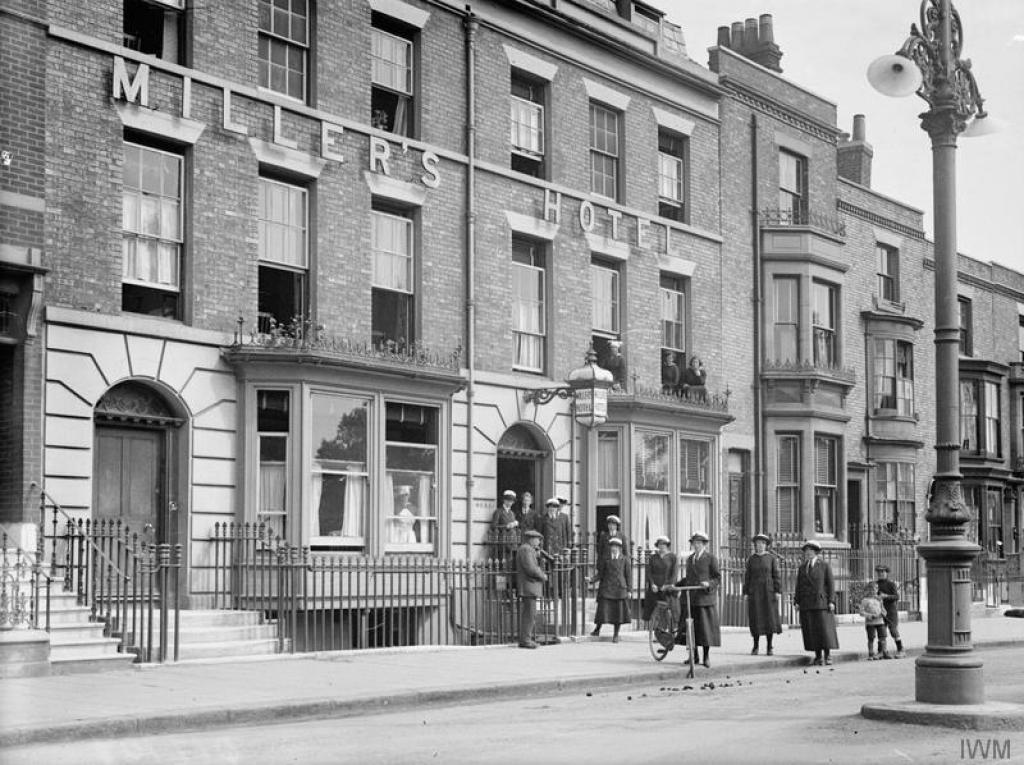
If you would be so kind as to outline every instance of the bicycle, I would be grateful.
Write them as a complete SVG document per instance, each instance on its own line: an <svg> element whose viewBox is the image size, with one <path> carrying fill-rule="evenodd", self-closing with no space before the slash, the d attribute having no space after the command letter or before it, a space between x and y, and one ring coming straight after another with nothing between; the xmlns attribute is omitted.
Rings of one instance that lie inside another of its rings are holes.
<svg viewBox="0 0 1024 765"><path fill-rule="evenodd" d="M706 590L704 586L675 586L667 585L662 589L669 597L658 602L652 615L649 626L649 648L655 661L662 661L675 646L676 627L679 619L679 600L675 593L684 592L686 601L686 615L685 622L688 671L687 678L694 678L695 654L693 622L690 601L690 592L696 590Z"/></svg>

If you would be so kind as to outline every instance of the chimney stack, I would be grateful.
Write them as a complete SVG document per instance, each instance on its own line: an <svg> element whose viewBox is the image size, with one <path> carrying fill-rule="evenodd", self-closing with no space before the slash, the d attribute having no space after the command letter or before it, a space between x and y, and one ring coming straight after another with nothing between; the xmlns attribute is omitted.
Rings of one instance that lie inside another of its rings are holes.
<svg viewBox="0 0 1024 765"><path fill-rule="evenodd" d="M840 134L837 152L837 171L839 176L870 189L871 183L871 170L873 155L873 149L866 139L865 115L858 114L853 117L853 129L852 138L846 133Z"/></svg>
<svg viewBox="0 0 1024 765"><path fill-rule="evenodd" d="M728 48L768 69L781 73L780 61L782 56L781 50L774 42L773 20L771 14L762 14L758 19L749 18L742 22L732 22L731 27L723 26L718 27L718 46Z"/></svg>

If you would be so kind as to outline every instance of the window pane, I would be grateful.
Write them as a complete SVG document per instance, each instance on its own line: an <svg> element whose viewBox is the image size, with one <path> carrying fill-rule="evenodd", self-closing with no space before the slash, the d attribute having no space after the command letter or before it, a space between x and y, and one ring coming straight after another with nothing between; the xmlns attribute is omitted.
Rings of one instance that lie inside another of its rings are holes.
<svg viewBox="0 0 1024 765"><path fill-rule="evenodd" d="M639 441L635 456L636 489L652 491L668 491L669 463L669 449L670 443L668 435L652 433L638 433Z"/></svg>

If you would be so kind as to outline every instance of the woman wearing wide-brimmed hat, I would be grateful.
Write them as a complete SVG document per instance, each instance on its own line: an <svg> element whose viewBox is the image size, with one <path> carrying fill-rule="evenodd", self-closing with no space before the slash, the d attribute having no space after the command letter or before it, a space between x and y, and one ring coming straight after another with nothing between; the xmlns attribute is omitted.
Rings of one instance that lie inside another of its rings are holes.
<svg viewBox="0 0 1024 765"><path fill-rule="evenodd" d="M820 558L821 545L813 540L807 540L802 547L804 561L798 569L794 601L799 613L804 650L814 651L815 656L812 663L816 665L831 664L830 652L839 647L834 615L835 605L835 596L833 575L829 564Z"/></svg>
<svg viewBox="0 0 1024 765"><path fill-rule="evenodd" d="M655 539L655 550L648 559L646 566L646 587L642 613L643 620L650 620L658 602L666 599L670 595L664 588L674 584L676 577L677 558L670 550L671 541L667 536L661 535Z"/></svg>
<svg viewBox="0 0 1024 765"><path fill-rule="evenodd" d="M781 623L777 601L781 598L781 578L777 557L768 551L771 540L766 534L760 533L751 538L755 549L746 562L742 593L747 602L749 628L753 641L752 656L758 653L760 636L766 636L766 655L773 655L773 635L781 632Z"/></svg>
<svg viewBox="0 0 1024 765"><path fill-rule="evenodd" d="M698 586L702 589L691 592L691 612L695 647L700 645L703 655L702 665L710 668L709 647L721 645L720 626L717 605L717 593L721 578L719 566L716 557L707 550L709 539L703 532L695 532L689 540L693 551L686 559L684 576L677 582L677 586ZM685 622L685 608L681 614L677 643L685 644L686 633Z"/></svg>

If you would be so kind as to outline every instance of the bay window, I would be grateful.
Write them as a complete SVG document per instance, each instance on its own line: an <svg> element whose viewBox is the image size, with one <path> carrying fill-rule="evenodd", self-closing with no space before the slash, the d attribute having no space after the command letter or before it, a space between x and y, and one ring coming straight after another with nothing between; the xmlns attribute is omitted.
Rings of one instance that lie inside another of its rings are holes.
<svg viewBox="0 0 1024 765"><path fill-rule="evenodd" d="M325 392L313 392L311 396L310 440L312 459L309 476L309 537L311 545L333 548L362 550L366 542L367 511L369 506L368 421L370 403L367 399Z"/></svg>
<svg viewBox="0 0 1024 765"><path fill-rule="evenodd" d="M913 534L916 523L915 483L915 464L910 462L879 462L876 469L875 514L875 522L890 533L898 533Z"/></svg>
<svg viewBox="0 0 1024 765"><path fill-rule="evenodd" d="M438 537L436 491L437 472L438 412L436 408L389 402L385 408L385 468L382 512L385 524L385 552L419 552L436 553Z"/></svg>
<svg viewBox="0 0 1024 765"><path fill-rule="evenodd" d="M835 535L837 511L838 458L838 437L815 435L815 446L814 524L816 534Z"/></svg>
<svg viewBox="0 0 1024 765"><path fill-rule="evenodd" d="M688 540L694 531L702 530L706 533L710 527L711 516L710 459L710 442L680 436L679 441L679 516L675 533L680 540Z"/></svg>
<svg viewBox="0 0 1024 765"><path fill-rule="evenodd" d="M288 498L287 487L290 421L290 395L288 391L262 390L257 392L257 446L259 462L257 484L257 522L264 524L270 535L286 539Z"/></svg>
<svg viewBox="0 0 1024 765"><path fill-rule="evenodd" d="M776 469L776 529L778 533L797 533L801 531L800 516L800 469L801 451L800 436L796 434L778 434L776 441L777 462Z"/></svg>
<svg viewBox="0 0 1024 765"><path fill-rule="evenodd" d="M671 442L668 433L637 431L636 436L637 443L634 451L635 519L633 539L646 547L652 547L654 539L660 535L670 535L670 518L669 467Z"/></svg>
<svg viewBox="0 0 1024 765"><path fill-rule="evenodd" d="M785 362L800 362L799 341L799 278L789 276L777 276L773 278L774 300L773 343L776 361Z"/></svg>
<svg viewBox="0 0 1024 765"><path fill-rule="evenodd" d="M812 285L812 301L813 352L815 365L830 367L837 365L838 361L837 334L837 291L836 286L815 280Z"/></svg>
<svg viewBox="0 0 1024 765"><path fill-rule="evenodd" d="M907 342L877 337L874 341L874 408L876 414L887 410L901 416L914 416L914 386L913 345Z"/></svg>

